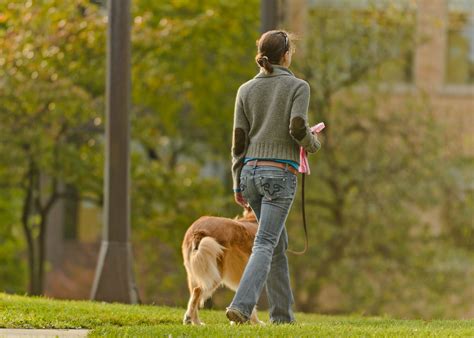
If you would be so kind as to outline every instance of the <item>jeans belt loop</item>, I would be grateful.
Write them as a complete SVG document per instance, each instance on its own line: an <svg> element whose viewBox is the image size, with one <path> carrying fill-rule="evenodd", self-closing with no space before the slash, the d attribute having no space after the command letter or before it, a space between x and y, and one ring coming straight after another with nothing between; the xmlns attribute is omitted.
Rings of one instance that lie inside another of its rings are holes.
<svg viewBox="0 0 474 338"><path fill-rule="evenodd" d="M255 160L253 167L252 176L255 176L256 175L256 171L257 163L258 160Z"/></svg>
<svg viewBox="0 0 474 338"><path fill-rule="evenodd" d="M289 164L287 163L285 163L285 174L289 173L288 172L288 168Z"/></svg>

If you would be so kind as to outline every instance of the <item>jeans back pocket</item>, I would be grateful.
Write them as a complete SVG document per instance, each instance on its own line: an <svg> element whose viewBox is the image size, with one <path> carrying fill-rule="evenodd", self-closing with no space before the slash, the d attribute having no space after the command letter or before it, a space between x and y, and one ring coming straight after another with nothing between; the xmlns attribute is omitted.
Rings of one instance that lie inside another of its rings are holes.
<svg viewBox="0 0 474 338"><path fill-rule="evenodd" d="M296 190L296 176L292 174L281 173L283 174L261 175L259 178L259 183L261 192L266 198L270 200L274 200L280 198L293 198Z"/></svg>

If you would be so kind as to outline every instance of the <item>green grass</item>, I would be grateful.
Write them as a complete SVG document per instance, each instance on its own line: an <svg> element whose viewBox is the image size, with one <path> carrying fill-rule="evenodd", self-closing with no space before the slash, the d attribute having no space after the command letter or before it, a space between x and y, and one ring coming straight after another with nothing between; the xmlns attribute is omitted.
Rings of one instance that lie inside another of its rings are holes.
<svg viewBox="0 0 474 338"><path fill-rule="evenodd" d="M184 309L159 306L111 304L83 301L63 301L41 298L8 295L0 293L0 328L81 328L92 329L90 336L132 336L136 337L167 336L203 336L210 337L239 336L326 337L414 337L474 337L474 320L399 320L382 317L340 316L329 316L313 314L297 314L298 325L269 325L262 327L246 325L232 326L228 324L223 311L201 311L201 318L207 325L200 327L181 325ZM268 315L264 312L260 312L261 320L268 321Z"/></svg>

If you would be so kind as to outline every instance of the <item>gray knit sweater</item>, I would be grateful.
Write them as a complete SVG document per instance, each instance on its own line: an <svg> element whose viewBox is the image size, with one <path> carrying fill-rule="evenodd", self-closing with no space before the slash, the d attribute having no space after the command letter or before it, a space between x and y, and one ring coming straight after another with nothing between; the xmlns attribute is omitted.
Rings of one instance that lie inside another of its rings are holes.
<svg viewBox="0 0 474 338"><path fill-rule="evenodd" d="M291 160L299 163L299 147L302 146L307 152L314 153L322 146L315 135L313 135L309 128L307 116L310 94L310 87L306 81L296 78L288 68L281 66L273 65L273 73L267 74L263 70L252 79L239 87L237 94L235 104L232 147L232 173L234 190L239 188L240 182L240 174L245 157Z"/></svg>

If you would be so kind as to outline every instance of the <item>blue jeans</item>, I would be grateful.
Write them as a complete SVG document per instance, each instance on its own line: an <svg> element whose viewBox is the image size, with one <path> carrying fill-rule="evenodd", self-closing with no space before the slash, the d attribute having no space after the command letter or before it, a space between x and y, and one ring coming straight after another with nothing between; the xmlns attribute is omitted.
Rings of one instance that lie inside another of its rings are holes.
<svg viewBox="0 0 474 338"><path fill-rule="evenodd" d="M288 245L288 239L285 224L289 211L294 200L297 183L297 176L287 170L269 166L256 167L247 165L242 169L240 186L243 196L250 205L256 215L259 225L254 242L251 256L245 269L238 288L230 307L239 311L245 316L249 318L259 298L263 288L265 285L270 308L270 322L275 323L294 322L294 315L291 307L294 302L293 296L290 286L288 263L286 252Z"/></svg>

